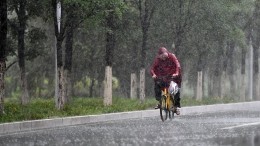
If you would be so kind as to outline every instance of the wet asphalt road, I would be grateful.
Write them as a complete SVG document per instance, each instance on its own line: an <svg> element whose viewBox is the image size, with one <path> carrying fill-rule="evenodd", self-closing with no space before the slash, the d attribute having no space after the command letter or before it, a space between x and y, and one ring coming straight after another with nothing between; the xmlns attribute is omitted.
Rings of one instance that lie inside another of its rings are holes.
<svg viewBox="0 0 260 146"><path fill-rule="evenodd" d="M29 132L18 133L10 135L0 136L0 146L6 146L72 146L72 145L79 146L102 146L106 145L117 146L124 146L137 145L146 146L165 145L195 146L199 145L206 146L224 145L247 146L260 146L260 111L232 111L189 115L176 116L175 119L162 122L159 117L159 110L158 113L158 117L137 119L114 121L74 126Z"/></svg>

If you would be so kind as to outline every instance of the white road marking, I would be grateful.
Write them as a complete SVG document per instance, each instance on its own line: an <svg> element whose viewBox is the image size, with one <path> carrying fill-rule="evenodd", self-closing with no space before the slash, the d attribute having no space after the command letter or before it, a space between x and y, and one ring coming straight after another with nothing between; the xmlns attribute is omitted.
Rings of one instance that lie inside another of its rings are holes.
<svg viewBox="0 0 260 146"><path fill-rule="evenodd" d="M254 123L250 123L238 125L229 127L221 128L221 129L225 130L237 128L245 127L249 126L260 125L260 122L256 122Z"/></svg>

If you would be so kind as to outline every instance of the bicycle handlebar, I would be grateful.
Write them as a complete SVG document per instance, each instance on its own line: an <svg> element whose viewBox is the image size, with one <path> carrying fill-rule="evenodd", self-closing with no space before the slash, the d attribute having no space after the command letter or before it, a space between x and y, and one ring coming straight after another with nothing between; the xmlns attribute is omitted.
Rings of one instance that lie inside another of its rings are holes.
<svg viewBox="0 0 260 146"><path fill-rule="evenodd" d="M160 76L155 78L154 80L157 81L166 81L176 79L176 78L177 77L168 75L166 76Z"/></svg>

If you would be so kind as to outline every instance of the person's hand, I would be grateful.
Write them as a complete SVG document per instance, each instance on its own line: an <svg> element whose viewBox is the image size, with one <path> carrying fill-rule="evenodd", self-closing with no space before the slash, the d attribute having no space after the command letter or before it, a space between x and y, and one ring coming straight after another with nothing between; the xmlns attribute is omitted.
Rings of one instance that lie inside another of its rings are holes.
<svg viewBox="0 0 260 146"><path fill-rule="evenodd" d="M173 74L172 77L174 79L176 79L178 75L179 74Z"/></svg>
<svg viewBox="0 0 260 146"><path fill-rule="evenodd" d="M155 74L151 77L154 79L158 78L157 77Z"/></svg>

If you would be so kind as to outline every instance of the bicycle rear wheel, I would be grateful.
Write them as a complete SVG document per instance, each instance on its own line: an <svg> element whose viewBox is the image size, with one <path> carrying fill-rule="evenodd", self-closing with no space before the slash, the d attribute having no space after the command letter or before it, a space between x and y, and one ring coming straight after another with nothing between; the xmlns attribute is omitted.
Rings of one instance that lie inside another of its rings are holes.
<svg viewBox="0 0 260 146"><path fill-rule="evenodd" d="M165 121L167 119L168 115L168 111L166 107L166 98L163 96L160 101L160 106L161 104L160 109L160 116L162 121Z"/></svg>

